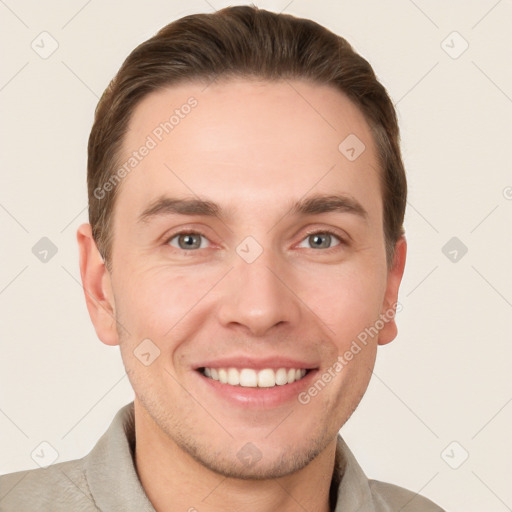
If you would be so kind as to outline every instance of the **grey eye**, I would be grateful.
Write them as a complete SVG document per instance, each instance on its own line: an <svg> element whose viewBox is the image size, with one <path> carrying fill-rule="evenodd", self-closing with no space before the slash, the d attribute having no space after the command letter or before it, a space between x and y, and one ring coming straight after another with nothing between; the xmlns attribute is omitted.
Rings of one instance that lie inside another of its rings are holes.
<svg viewBox="0 0 512 512"><path fill-rule="evenodd" d="M330 246L331 238L332 237L328 234L323 235L321 234L314 234L309 237L311 241L313 247L318 248L326 248Z"/></svg>
<svg viewBox="0 0 512 512"><path fill-rule="evenodd" d="M172 246L183 250L198 249L202 248L201 244L203 235L196 233L179 233L170 239L168 243ZM178 244L177 246L172 242L177 239Z"/></svg>
<svg viewBox="0 0 512 512"><path fill-rule="evenodd" d="M331 243L337 240L338 244L333 245L339 245L340 241L339 237L333 234L326 232L319 232L308 235L304 240L304 241L309 243L309 247L305 248L324 249L328 249L332 247Z"/></svg>

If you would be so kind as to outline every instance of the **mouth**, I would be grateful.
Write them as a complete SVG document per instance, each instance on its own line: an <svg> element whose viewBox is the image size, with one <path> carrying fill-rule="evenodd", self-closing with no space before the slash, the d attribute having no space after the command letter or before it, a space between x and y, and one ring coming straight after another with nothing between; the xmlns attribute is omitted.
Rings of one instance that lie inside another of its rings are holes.
<svg viewBox="0 0 512 512"><path fill-rule="evenodd" d="M214 401L221 400L223 405L227 403L231 407L241 408L246 410L273 411L280 407L296 406L299 394L312 385L319 368L315 367L306 368L296 362L275 361L266 363L251 361L230 361L223 364L204 364L195 368L194 374L198 376L198 395L205 393Z"/></svg>
<svg viewBox="0 0 512 512"><path fill-rule="evenodd" d="M207 395L213 403L217 403L228 415L230 409L224 409L226 405L247 410L254 410L271 412L281 407L287 407L295 405L301 392L311 386L320 368L319 361L291 357L276 353L269 353L264 357L258 357L253 355L238 353L213 359L198 361L192 366L193 374L197 376L196 382L198 396Z"/></svg>
<svg viewBox="0 0 512 512"><path fill-rule="evenodd" d="M275 369L271 368L264 368L259 370L252 368L246 368L224 367L217 368L209 367L201 367L196 370L207 378L231 386L241 388L271 388L283 386L287 386L303 379L311 370L304 368L289 368L283 367Z"/></svg>

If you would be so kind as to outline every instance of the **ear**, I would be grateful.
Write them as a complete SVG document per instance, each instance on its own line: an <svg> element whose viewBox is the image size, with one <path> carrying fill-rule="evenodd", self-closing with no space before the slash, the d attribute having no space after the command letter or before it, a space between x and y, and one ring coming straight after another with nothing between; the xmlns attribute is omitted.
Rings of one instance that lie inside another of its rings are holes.
<svg viewBox="0 0 512 512"><path fill-rule="evenodd" d="M397 332L397 328L395 320L396 307L398 300L398 292L404 271L406 258L407 247L406 238L403 236L396 242L393 260L392 264L388 271L386 290L381 313L381 317L384 322L384 327L380 330L378 338L378 344L383 345L388 343L395 339Z"/></svg>
<svg viewBox="0 0 512 512"><path fill-rule="evenodd" d="M98 337L104 343L108 345L118 345L119 341L116 327L115 306L111 283L111 277L99 252L92 234L92 229L89 223L81 225L77 231L77 240L79 248L81 277L87 308Z"/></svg>

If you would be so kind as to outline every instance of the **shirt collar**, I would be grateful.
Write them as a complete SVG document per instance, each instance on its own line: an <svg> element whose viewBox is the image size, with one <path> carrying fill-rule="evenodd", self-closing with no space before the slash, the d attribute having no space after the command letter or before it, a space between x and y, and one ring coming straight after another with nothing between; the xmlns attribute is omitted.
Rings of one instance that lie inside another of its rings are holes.
<svg viewBox="0 0 512 512"><path fill-rule="evenodd" d="M96 506L101 510L115 510L156 512L145 493L135 469L135 436L134 403L132 402L119 409L110 426L84 460L86 476ZM338 486L337 492L333 488L333 493L338 496L334 512L375 512L368 480L343 438L338 433L336 452L335 471L333 477L333 487Z"/></svg>
<svg viewBox="0 0 512 512"><path fill-rule="evenodd" d="M154 508L146 495L136 472L134 455L135 439L134 406L133 401L118 411L110 426L100 439L86 458L85 465L86 478L95 503L99 510L113 510L155 512Z"/></svg>
<svg viewBox="0 0 512 512"><path fill-rule="evenodd" d="M337 439L335 469L333 477L333 482L338 482L337 501L334 512L375 512L371 490L369 484L368 478L343 439L339 433ZM338 481L341 477L341 482Z"/></svg>

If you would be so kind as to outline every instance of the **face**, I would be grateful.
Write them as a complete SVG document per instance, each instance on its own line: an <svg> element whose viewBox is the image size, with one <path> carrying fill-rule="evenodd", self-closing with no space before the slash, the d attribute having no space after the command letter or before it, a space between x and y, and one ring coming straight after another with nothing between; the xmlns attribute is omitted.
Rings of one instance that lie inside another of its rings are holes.
<svg viewBox="0 0 512 512"><path fill-rule="evenodd" d="M121 182L113 219L112 273L97 271L98 287L106 291L103 307L91 312L99 337L107 344L118 344L139 408L161 436L209 468L227 476L261 478L283 476L304 467L328 446L361 400L370 379L378 345L392 340L396 333L392 315L405 258L405 242L398 243L395 264L387 267L376 148L363 115L344 95L330 87L298 81L276 83L235 80L210 84L184 84L150 94L135 109L124 144L122 163L138 152L137 161ZM163 124L176 111L171 127Z"/></svg>

